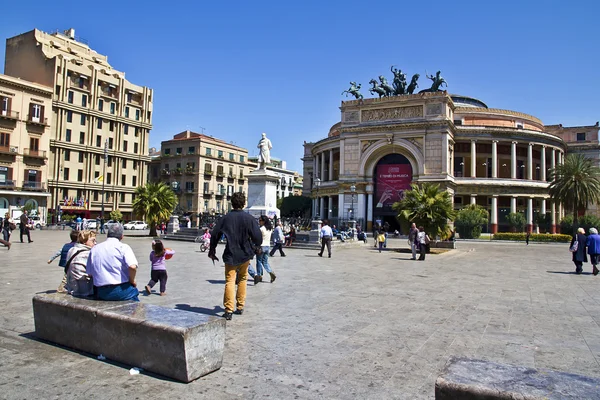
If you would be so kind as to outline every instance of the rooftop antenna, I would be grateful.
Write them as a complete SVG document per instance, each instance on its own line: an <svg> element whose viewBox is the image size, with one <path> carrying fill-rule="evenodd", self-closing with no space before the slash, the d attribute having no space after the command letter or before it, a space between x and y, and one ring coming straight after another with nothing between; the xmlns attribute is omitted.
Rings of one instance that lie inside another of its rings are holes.
<svg viewBox="0 0 600 400"><path fill-rule="evenodd" d="M205 128L200 126L198 127L202 130L202 134L204 134Z"/></svg>

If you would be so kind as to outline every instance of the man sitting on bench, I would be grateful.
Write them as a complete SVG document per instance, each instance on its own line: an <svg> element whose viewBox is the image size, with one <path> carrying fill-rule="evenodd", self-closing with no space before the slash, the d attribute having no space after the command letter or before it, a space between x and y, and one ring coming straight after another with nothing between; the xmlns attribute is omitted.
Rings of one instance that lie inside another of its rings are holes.
<svg viewBox="0 0 600 400"><path fill-rule="evenodd" d="M93 277L93 283L97 290L97 297L101 300L117 301L128 300L139 301L138 296L139 292L136 286L136 274L138 262L130 246L121 242L123 235L123 227L120 223L116 223L109 226L108 228L106 241L96 245L91 249L87 263L86 270L88 274Z"/></svg>

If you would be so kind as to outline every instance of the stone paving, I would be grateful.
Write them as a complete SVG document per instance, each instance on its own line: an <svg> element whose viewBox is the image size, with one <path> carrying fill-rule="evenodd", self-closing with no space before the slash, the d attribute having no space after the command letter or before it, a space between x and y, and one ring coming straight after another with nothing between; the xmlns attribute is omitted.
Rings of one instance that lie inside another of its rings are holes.
<svg viewBox="0 0 600 400"><path fill-rule="evenodd" d="M380 254L370 246L334 248L333 259L319 258L313 250L288 249L286 259L278 256L270 259L278 277L274 284L249 285L246 312L228 322L224 364L220 370L187 385L146 373L130 376L129 367L35 340L31 301L33 294L56 289L63 271L55 264L45 264L50 254L69 238L67 232L33 231L34 244L14 243L10 251L0 247L2 277L0 325L0 398L15 399L125 398L288 399L433 399L435 379L452 354L526 366L547 368L600 377L600 277L590 275L591 265L584 264L586 275L570 274L574 269L566 244L544 244L459 242L457 250L440 255L429 255L425 262L410 261L408 254L387 251ZM212 263L195 243L167 242L177 253L168 264L167 296L141 296L141 301L194 312L222 314L223 267ZM141 288L149 278L150 238L128 237L124 240L133 247L141 264L137 279ZM390 247L404 247L405 240L391 240Z"/></svg>

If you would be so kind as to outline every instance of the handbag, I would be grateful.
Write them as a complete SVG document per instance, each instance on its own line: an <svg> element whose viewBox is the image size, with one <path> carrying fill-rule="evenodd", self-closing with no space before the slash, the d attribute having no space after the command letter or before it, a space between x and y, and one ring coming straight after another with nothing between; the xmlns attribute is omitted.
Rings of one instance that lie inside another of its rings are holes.
<svg viewBox="0 0 600 400"><path fill-rule="evenodd" d="M578 240L575 240L571 246L570 245L569 251L574 253L578 251L579 244Z"/></svg>
<svg viewBox="0 0 600 400"><path fill-rule="evenodd" d="M16 224L12 222L10 222L9 225L10 230L15 230L16 228Z"/></svg>

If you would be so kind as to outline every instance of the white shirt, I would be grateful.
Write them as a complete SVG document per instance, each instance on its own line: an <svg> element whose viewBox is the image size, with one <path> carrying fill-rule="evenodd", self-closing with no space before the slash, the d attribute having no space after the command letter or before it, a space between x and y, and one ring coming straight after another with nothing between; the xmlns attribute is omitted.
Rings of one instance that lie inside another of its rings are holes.
<svg viewBox="0 0 600 400"><path fill-rule="evenodd" d="M260 227L260 228L262 235L263 240L261 246L264 247L269 247L271 239L272 231L268 230L263 226Z"/></svg>
<svg viewBox="0 0 600 400"><path fill-rule="evenodd" d="M138 265L137 260L130 246L121 242L115 238L108 238L106 241L98 244L91 249L87 263L86 270L89 275L93 277L94 286L117 285L122 283L129 282L129 266Z"/></svg>
<svg viewBox="0 0 600 400"><path fill-rule="evenodd" d="M320 238L326 237L333 238L333 233L331 227L328 225L326 225L322 227L320 233Z"/></svg>

